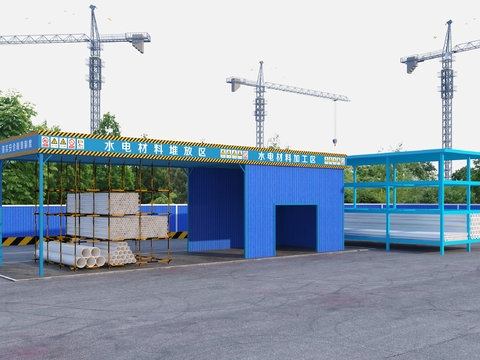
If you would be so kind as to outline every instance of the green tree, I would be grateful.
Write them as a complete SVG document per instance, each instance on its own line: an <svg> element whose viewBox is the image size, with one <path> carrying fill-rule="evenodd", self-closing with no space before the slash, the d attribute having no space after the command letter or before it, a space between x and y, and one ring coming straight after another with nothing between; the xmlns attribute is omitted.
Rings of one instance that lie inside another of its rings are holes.
<svg viewBox="0 0 480 360"><path fill-rule="evenodd" d="M3 139L28 133L34 129L32 118L38 114L34 109L34 105L29 102L21 102L22 96L16 90L10 90L6 93L0 92L0 139ZM35 165L32 163L10 161L3 171L2 180L3 200L3 204L33 204L36 198L35 185Z"/></svg>
<svg viewBox="0 0 480 360"><path fill-rule="evenodd" d="M390 168L390 179L393 180L394 172L396 181L422 181L433 180L437 178L436 168L429 162L421 162L419 163L407 163L395 164L395 170L392 164ZM436 203L438 198L438 189L434 187L410 187L406 188L396 188L396 203ZM382 182L386 180L386 165L370 165L368 166L361 166L357 167L357 182ZM357 203L386 203L386 192L384 188L361 188L357 190ZM344 198L346 203L353 203L353 193L352 189L346 189ZM345 170L345 182L353 182L353 169L350 167ZM390 152L398 152L403 151L401 142L395 150L390 149ZM393 199L393 190L390 195ZM451 193L452 196L457 194Z"/></svg>
<svg viewBox="0 0 480 360"><path fill-rule="evenodd" d="M34 105L29 102L21 102L22 95L14 90L10 90L6 93L0 92L0 139L3 139L27 133L33 130L34 127L31 118L37 115L36 111L34 109Z"/></svg>
<svg viewBox="0 0 480 360"><path fill-rule="evenodd" d="M180 168L173 168L170 175L171 181L171 188L172 192L171 201L173 203L180 204L184 204L188 202L187 195L187 185L188 179L186 173L186 169Z"/></svg>
<svg viewBox="0 0 480 360"><path fill-rule="evenodd" d="M108 111L107 113L103 115L102 119L99 123L98 127L99 128L94 131L94 134L106 135L121 136L121 131L119 123L115 120L115 115L109 113Z"/></svg>
<svg viewBox="0 0 480 360"><path fill-rule="evenodd" d="M470 181L480 181L480 160L477 159L473 161L473 165L470 170ZM463 181L467 180L467 170L466 165L456 171L452 175L452 180L456 180ZM480 187L474 185L471 189L471 203L480 204ZM464 199L463 203L466 203L466 187L454 187L456 188L448 191L455 194L460 198Z"/></svg>

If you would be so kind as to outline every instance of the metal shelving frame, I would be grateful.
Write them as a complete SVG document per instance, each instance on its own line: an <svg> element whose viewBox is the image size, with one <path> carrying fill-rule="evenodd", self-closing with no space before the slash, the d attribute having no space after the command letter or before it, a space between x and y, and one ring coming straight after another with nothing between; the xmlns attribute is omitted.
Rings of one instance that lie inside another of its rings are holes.
<svg viewBox="0 0 480 360"><path fill-rule="evenodd" d="M467 252L471 252L471 244L480 242L480 231L476 223L480 214L480 210L472 209L471 198L471 191L473 186L480 186L480 181L471 180L472 161L480 158L480 152L449 149L429 150L381 153L365 155L355 155L347 157L347 165L353 167L353 182L344 184L345 189L353 188L353 205L344 209L344 214L362 214L368 218L370 214L381 214L384 221L385 231L379 234L366 228L358 229L357 233L352 235L346 230L344 236L345 240L355 240L385 243L386 251L390 250L390 244L396 243L438 246L442 256L446 246L452 246L465 245ZM464 161L467 171L467 179L463 181L446 179L442 176L437 176L436 180L422 181L397 181L396 165L404 163L427 162L436 163L438 174L444 174L445 161L459 161ZM406 230L400 234L393 234L391 227L391 217L398 214L421 215L439 215L438 234L435 239L423 239L417 233ZM438 191L438 205L434 208L406 208L398 205L396 195L397 189L413 187L436 187ZM380 188L385 189L387 206L380 208L357 206L357 189ZM445 220L448 215L466 215L466 227L464 233L464 238L449 239L445 230ZM359 166L385 165L385 181L373 182L357 182L357 170ZM445 187L460 186L466 188L466 203L464 208L451 209L445 202ZM474 220L476 229L472 227ZM358 234L363 231L363 235Z"/></svg>

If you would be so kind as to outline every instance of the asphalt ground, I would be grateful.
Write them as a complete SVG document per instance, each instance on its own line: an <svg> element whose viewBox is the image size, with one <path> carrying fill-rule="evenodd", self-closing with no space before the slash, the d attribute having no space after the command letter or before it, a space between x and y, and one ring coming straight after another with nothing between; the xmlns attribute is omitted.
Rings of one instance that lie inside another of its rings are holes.
<svg viewBox="0 0 480 360"><path fill-rule="evenodd" d="M160 268L166 268L174 266L187 266L244 260L244 249L233 249L197 252L187 252L187 239L176 239L170 241L170 256L167 249L168 244L165 240L136 242L128 241L129 247L137 253L137 249L144 258L136 264L129 264L122 266L109 266L72 269L70 266L60 266L54 263L43 263L43 277L39 276L39 262L34 260L35 245L21 246L11 246L3 248L3 265L0 265L0 277L12 281L25 281L52 278L91 275L104 273L145 270ZM314 249L295 247L278 247L276 253L279 257L315 254ZM162 261L155 261L155 258Z"/></svg>
<svg viewBox="0 0 480 360"><path fill-rule="evenodd" d="M300 253L264 259L248 260L242 259L195 264L159 266L154 268L139 267L130 271L76 272L72 275L15 282L0 278L0 359L53 359L98 358L135 359L141 357L153 359L416 359L477 359L480 348L480 246L472 246L472 252L467 253L464 248L447 248L443 257L436 248L413 246L394 246L387 253L382 245L356 243L347 245L346 251L331 253ZM0 267L0 274L5 266L13 263L5 262Z"/></svg>

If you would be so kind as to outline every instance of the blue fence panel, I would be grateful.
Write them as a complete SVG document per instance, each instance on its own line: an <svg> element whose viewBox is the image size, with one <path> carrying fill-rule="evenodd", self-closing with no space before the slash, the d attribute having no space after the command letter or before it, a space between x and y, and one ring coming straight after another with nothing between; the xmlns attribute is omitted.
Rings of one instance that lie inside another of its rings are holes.
<svg viewBox="0 0 480 360"><path fill-rule="evenodd" d="M38 216L33 214L38 211L38 207L31 205L3 205L3 237L21 237L38 235ZM62 223L60 227L60 217L56 216L60 211L60 205L45 205L44 209L46 225L45 227L44 236L53 236L65 234L66 226L66 219L62 216ZM188 204L174 204L169 206L171 211L170 226L171 231L188 232ZM397 208L426 209L438 209L438 204L397 204ZM466 210L466 204L445 204L445 210ZM357 204L357 208L384 208L386 204ZM167 205L154 204L154 212L167 212ZM142 205L141 211L146 212L150 211L150 205ZM471 204L471 210L480 210L480 204ZM353 204L345 204L344 208L353 208Z"/></svg>
<svg viewBox="0 0 480 360"><path fill-rule="evenodd" d="M3 238L10 237L16 237L39 236L39 225L38 206L30 205L2 205L3 217ZM60 210L60 205L44 205L44 211L45 217L44 236L52 236L65 235L66 229L66 217L58 216L61 210L65 213L65 205ZM170 231L177 231L181 232L188 231L188 206L184 204L180 205L170 205L171 216ZM155 213L166 213L168 207L165 205L156 204L152 206ZM141 205L141 212L150 212L152 208L150 205Z"/></svg>
<svg viewBox="0 0 480 360"><path fill-rule="evenodd" d="M39 207L32 205L2 205L3 215L3 232L2 237L14 237L39 236L39 215L38 217ZM62 218L62 226L60 226L60 217L56 215L60 212L60 205L50 205L48 206L44 206L45 222L46 225L44 229L44 236L56 236L64 233L66 225L66 219ZM64 206L61 211L65 211Z"/></svg>

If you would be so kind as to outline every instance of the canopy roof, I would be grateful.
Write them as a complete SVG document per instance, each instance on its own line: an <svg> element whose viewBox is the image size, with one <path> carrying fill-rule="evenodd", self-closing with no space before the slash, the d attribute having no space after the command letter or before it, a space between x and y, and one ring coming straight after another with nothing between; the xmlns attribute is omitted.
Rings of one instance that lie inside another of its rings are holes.
<svg viewBox="0 0 480 360"><path fill-rule="evenodd" d="M186 168L201 167L236 168L240 165L245 164L287 166L345 169L346 155L333 153L311 152L297 150L265 148L188 142L114 136L45 131L36 131L27 134L5 139L0 141L0 160L29 161L38 161L39 155L43 154L45 160L56 162L73 163L78 161L84 164L103 164L135 166L139 163L161 167L168 166Z"/></svg>

